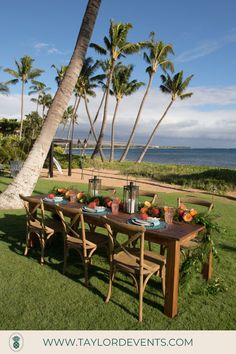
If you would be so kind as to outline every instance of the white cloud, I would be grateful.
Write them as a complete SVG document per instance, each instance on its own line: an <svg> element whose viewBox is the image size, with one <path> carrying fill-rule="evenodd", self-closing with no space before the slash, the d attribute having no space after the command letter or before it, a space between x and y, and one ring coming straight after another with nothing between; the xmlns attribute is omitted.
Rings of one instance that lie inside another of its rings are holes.
<svg viewBox="0 0 236 354"><path fill-rule="evenodd" d="M236 147L235 137L236 119L236 87L229 86L217 88L195 87L190 89L195 92L191 99L174 103L160 127L153 141L154 144L158 144L161 139L165 139L166 144L170 144L175 139L179 139L181 145L185 145L185 141L191 145L191 141L196 140L195 145L202 147L212 145L209 143L213 138L215 146L224 146L225 141L232 147ZM135 140L144 143L152 130L157 121L163 113L169 102L169 96L152 89L145 103L138 127L137 134ZM116 132L117 139L121 141L126 141L136 117L140 102L145 89L141 89L138 92L122 101L117 115ZM0 117L20 117L20 95L12 95L6 96L0 95ZM78 134L84 138L89 128L88 120L83 102L81 102L78 112ZM92 117L94 117L100 102L102 92L98 89L96 98L90 100L89 105ZM115 100L112 96L110 100L108 116L107 139L110 131L111 122L115 104ZM30 101L30 96L25 96L25 114L35 109L35 104ZM101 111L96 128L98 132L101 123L102 115ZM72 98L70 104L74 104ZM207 106L211 104L211 109Z"/></svg>
<svg viewBox="0 0 236 354"><path fill-rule="evenodd" d="M62 52L56 48L54 47L50 48L49 48L47 52L50 54L62 54Z"/></svg>
<svg viewBox="0 0 236 354"><path fill-rule="evenodd" d="M45 51L49 54L63 54L62 50L61 52L58 48L56 48L54 44L51 44L43 42L37 42L39 43L35 43L33 46L38 52L41 51Z"/></svg>
<svg viewBox="0 0 236 354"><path fill-rule="evenodd" d="M50 45L48 44L43 42L39 42L35 44L34 47L35 49L40 50L48 47Z"/></svg>
<svg viewBox="0 0 236 354"><path fill-rule="evenodd" d="M226 45L230 43L232 43L236 42L236 33L234 29L232 32L228 34L217 39L209 39L204 41L198 45L194 48L186 51L177 56L176 59L177 62L188 62L208 55L220 49Z"/></svg>

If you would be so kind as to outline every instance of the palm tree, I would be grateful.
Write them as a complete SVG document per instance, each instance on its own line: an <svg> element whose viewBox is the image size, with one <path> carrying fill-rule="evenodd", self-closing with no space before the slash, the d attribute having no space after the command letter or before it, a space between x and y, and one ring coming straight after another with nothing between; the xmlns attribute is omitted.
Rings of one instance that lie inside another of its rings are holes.
<svg viewBox="0 0 236 354"><path fill-rule="evenodd" d="M32 79L32 83L33 85L28 88L32 91L29 91L27 95L38 94L37 99L31 99L31 101L36 102L37 105L36 110L38 113L39 98L40 94L45 93L45 92L50 90L50 88L45 86L47 85L39 81L33 80Z"/></svg>
<svg viewBox="0 0 236 354"><path fill-rule="evenodd" d="M112 120L111 139L110 161L114 161L114 144L115 126L115 122L118 109L120 103L124 96L128 96L133 94L135 92L144 84L143 82L139 82L136 80L129 81L133 70L133 65L127 65L129 66L121 65L119 62L114 69L114 74L112 80L112 89L116 99L116 103Z"/></svg>
<svg viewBox="0 0 236 354"><path fill-rule="evenodd" d="M173 55L173 49L171 44L165 44L161 41L155 41L155 33L151 31L150 36L150 40L146 42L146 46L149 52L144 52L143 58L148 64L148 68L147 66L146 71L149 76L149 81L139 108L136 119L135 121L130 135L125 149L119 161L124 161L127 155L135 133L140 118L144 103L150 90L153 78L159 66L164 70L169 69L173 72L174 68L172 62L167 59L167 54L172 53Z"/></svg>
<svg viewBox="0 0 236 354"><path fill-rule="evenodd" d="M0 83L0 94L5 94L9 93L9 89L7 85L5 83L1 82Z"/></svg>
<svg viewBox="0 0 236 354"><path fill-rule="evenodd" d="M53 101L51 94L47 94L43 91L39 96L38 102L42 107L42 118L45 118L45 110L46 108L50 108L50 107L52 103L52 99Z"/></svg>
<svg viewBox="0 0 236 354"><path fill-rule="evenodd" d="M142 45L141 43L133 43L127 42L127 38L129 30L133 27L131 23L114 23L113 21L110 22L109 37L105 36L104 39L105 48L97 44L93 43L90 44L90 47L94 48L99 54L104 55L109 55L109 70L107 78L107 86L104 105L103 119L99 135L97 144L92 155L92 159L98 153L99 149L102 145L103 140L106 126L107 122L107 113L109 96L111 83L114 69L116 61L121 57L125 57L125 55L130 54L136 53L141 49Z"/></svg>
<svg viewBox="0 0 236 354"><path fill-rule="evenodd" d="M98 12L102 0L89 0L88 3L73 53L66 73L55 95L52 103L50 107L42 129L40 135L36 140L21 170L14 180L0 196L0 209L14 209L22 207L22 203L19 197L19 192L30 196L36 184L57 128L61 120L69 101L81 70L88 46L93 30Z"/></svg>
<svg viewBox="0 0 236 354"><path fill-rule="evenodd" d="M96 95L94 90L97 86L97 81L98 81L105 76L101 75L98 75L94 76L94 74L100 64L98 61L94 63L92 58L88 57L85 61L83 66L79 77L77 81L76 88L76 92L78 96L84 99L86 111L87 113L90 125L91 131L97 144L98 140L94 127L94 126L88 106L88 96L93 97L97 96ZM105 158L103 153L101 147L99 147L99 152L102 160L103 162Z"/></svg>
<svg viewBox="0 0 236 354"><path fill-rule="evenodd" d="M183 71L180 72L176 74L175 74L173 78L171 78L169 74L163 75L161 75L162 83L160 87L161 91L164 93L170 94L171 96L171 100L166 109L154 128L141 154L137 161L139 164L143 159L145 155L145 154L148 149L155 134L158 128L162 121L165 117L168 111L177 98L184 99L189 98L194 94L191 92L185 93L185 91L189 84L193 76L192 74L183 81Z"/></svg>
<svg viewBox="0 0 236 354"><path fill-rule="evenodd" d="M68 67L68 65L64 66L66 65L60 65L62 66L58 67L54 64L52 64L51 67L55 68L56 72L57 72L57 76L55 77L55 81L56 81L59 88L60 84L62 81L65 75L66 71Z"/></svg>
<svg viewBox="0 0 236 354"><path fill-rule="evenodd" d="M0 82L0 94L8 94L9 93L9 89L6 83L2 82ZM0 68L1 70L1 66Z"/></svg>
<svg viewBox="0 0 236 354"><path fill-rule="evenodd" d="M27 55L23 56L19 61L15 61L16 66L18 70L14 70L9 68L4 69L4 71L8 73L14 77L14 79L8 81L7 83L12 84L16 84L21 81L21 115L20 136L20 140L22 136L23 121L24 115L24 90L25 84L29 81L34 79L40 76L44 71L40 69L33 69L32 67L34 59Z"/></svg>

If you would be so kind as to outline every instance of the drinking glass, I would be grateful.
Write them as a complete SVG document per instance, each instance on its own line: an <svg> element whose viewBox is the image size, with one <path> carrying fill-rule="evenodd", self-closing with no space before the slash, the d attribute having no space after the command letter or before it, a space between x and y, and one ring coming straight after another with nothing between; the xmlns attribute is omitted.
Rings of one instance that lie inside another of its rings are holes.
<svg viewBox="0 0 236 354"><path fill-rule="evenodd" d="M177 208L169 207L165 207L164 210L165 211L164 214L164 219L167 224L172 224L174 215L175 215L176 209Z"/></svg>
<svg viewBox="0 0 236 354"><path fill-rule="evenodd" d="M119 202L115 200L114 199L111 206L112 212L113 215L118 215L119 211Z"/></svg>

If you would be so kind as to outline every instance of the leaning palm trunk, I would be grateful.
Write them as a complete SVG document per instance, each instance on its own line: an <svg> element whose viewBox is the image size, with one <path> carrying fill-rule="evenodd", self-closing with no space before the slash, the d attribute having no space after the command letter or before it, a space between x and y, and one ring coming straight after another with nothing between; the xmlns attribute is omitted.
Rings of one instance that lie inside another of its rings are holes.
<svg viewBox="0 0 236 354"><path fill-rule="evenodd" d="M107 117L108 103L109 99L111 82L113 74L114 68L114 63L113 63L111 68L107 82L106 96L105 97L104 110L103 119L100 132L96 146L93 153L91 157L91 159L94 159L97 154L102 146L104 135L105 130L107 122Z"/></svg>
<svg viewBox="0 0 236 354"><path fill-rule="evenodd" d="M96 143L97 145L98 141L98 140L94 127L91 117L91 116L89 111L87 102L88 102L86 94L86 92L84 92L84 96L85 96L84 98L85 106L89 121L91 129L92 132ZM104 163L105 158L102 150L100 146L99 148L99 153L101 157L101 159Z"/></svg>
<svg viewBox="0 0 236 354"><path fill-rule="evenodd" d="M119 161L120 162L124 161L125 160L131 145L132 141L134 135L140 118L144 103L149 92L151 85L153 77L153 73L151 73L149 79L148 85L143 98L141 102L139 110L133 127L129 138L125 149Z"/></svg>
<svg viewBox="0 0 236 354"><path fill-rule="evenodd" d="M167 107L165 111L158 122L157 123L152 132L142 152L136 162L138 163L142 162L143 159L148 149L155 134L158 128L162 121L165 117L167 113L174 101L173 98Z"/></svg>
<svg viewBox="0 0 236 354"><path fill-rule="evenodd" d="M114 159L114 144L115 128L115 121L119 105L120 101L121 100L117 99L112 121L111 136L111 144L110 157L109 161L112 162Z"/></svg>
<svg viewBox="0 0 236 354"><path fill-rule="evenodd" d="M22 85L21 98L21 116L20 129L20 133L19 135L21 141L23 128L23 123L24 107L24 81L22 81Z"/></svg>
<svg viewBox="0 0 236 354"><path fill-rule="evenodd" d="M42 130L20 172L14 180L0 196L0 209L21 208L22 204L19 197L19 192L27 195L31 194L36 184L45 160L47 156L54 135L69 101L81 70L87 49L93 30L97 15L102 0L89 0L77 40L76 45L67 70L63 80L57 91L49 110L44 124Z"/></svg>

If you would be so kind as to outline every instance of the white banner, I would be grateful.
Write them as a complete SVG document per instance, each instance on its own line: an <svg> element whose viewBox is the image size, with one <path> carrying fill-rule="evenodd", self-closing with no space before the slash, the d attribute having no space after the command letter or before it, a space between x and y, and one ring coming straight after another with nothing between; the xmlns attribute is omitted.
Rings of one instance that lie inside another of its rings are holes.
<svg viewBox="0 0 236 354"><path fill-rule="evenodd" d="M0 331L0 354L18 353L27 354L81 353L85 354L90 353L121 353L121 349L124 354L129 353L160 353L167 354L171 353L206 354L223 354L221 353L234 354L236 351L236 331Z"/></svg>

